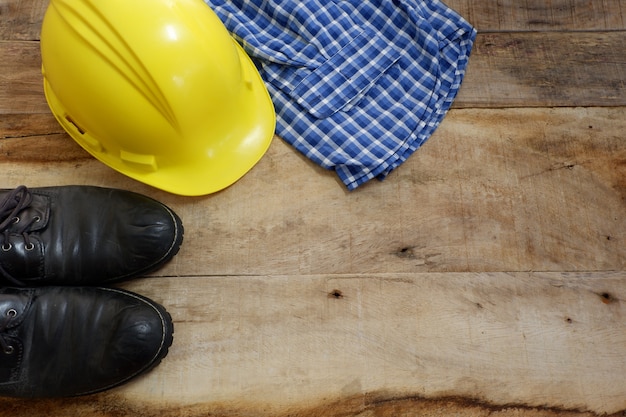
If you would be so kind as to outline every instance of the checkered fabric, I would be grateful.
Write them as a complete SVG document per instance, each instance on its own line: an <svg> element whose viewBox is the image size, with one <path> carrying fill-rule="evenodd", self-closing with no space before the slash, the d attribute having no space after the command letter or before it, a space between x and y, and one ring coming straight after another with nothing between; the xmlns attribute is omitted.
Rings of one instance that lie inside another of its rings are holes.
<svg viewBox="0 0 626 417"><path fill-rule="evenodd" d="M374 177L382 179L403 162L431 136L449 109L460 86L476 34L475 29L454 11L438 0L205 0L221 19L233 37L239 41L256 64L273 100L277 115L276 133L307 157L326 169L334 169L348 189L352 190Z"/></svg>

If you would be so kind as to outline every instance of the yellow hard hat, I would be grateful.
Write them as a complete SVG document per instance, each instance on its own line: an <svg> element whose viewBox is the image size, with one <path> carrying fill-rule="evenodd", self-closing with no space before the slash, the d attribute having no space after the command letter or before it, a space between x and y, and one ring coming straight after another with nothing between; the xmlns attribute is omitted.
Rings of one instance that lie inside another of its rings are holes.
<svg viewBox="0 0 626 417"><path fill-rule="evenodd" d="M54 115L70 136L97 159L125 175L158 188L181 195L204 195L223 189L238 180L256 164L267 150L274 134L275 114L268 92L254 64L211 9L201 0L51 0L44 18L41 34L42 67L46 99Z"/></svg>

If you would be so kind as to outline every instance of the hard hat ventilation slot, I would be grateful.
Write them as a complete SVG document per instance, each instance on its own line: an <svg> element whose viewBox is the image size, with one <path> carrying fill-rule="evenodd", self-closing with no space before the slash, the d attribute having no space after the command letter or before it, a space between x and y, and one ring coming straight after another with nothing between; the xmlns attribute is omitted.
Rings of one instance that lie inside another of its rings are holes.
<svg viewBox="0 0 626 417"><path fill-rule="evenodd" d="M71 125L73 125L80 134L83 135L85 134L85 130L80 127L69 115L66 115L65 118Z"/></svg>

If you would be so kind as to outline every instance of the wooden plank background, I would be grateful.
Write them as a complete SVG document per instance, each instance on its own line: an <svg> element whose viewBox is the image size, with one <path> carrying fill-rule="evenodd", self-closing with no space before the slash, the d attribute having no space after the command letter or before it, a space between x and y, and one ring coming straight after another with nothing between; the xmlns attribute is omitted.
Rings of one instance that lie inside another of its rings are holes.
<svg viewBox="0 0 626 417"><path fill-rule="evenodd" d="M175 319L175 340L168 357L154 371L116 390L83 398L56 400L0 400L0 415L189 416L585 416L626 414L626 229L625 62L625 0L447 0L479 30L464 85L453 108L428 143L383 182L374 181L353 192L345 191L333 174L313 165L277 137L259 164L235 185L211 196L188 198L171 195L130 180L91 158L66 135L49 112L42 92L38 38L46 0L0 0L0 187L58 185L76 183L117 187L145 193L170 205L182 216L186 228L185 243L172 262L152 276L122 285L163 303Z"/></svg>

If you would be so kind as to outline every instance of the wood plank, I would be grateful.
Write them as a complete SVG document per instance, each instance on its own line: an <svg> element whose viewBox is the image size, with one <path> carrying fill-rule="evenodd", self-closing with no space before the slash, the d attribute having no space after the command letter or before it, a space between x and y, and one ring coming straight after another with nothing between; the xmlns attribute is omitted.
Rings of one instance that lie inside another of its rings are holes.
<svg viewBox="0 0 626 417"><path fill-rule="evenodd" d="M280 139L275 139L266 155L253 170L225 191L200 198L179 197L139 184L94 160L65 135L12 138L0 141L2 186L80 183L117 187L144 192L173 206L182 217L189 232L179 257L164 271L165 275L261 275L407 273L437 271L557 271L622 270L626 267L626 216L626 148L622 137L626 127L625 108L562 108L558 109L452 110L432 138L384 182L374 181L349 194L331 172L325 171L302 157Z"/></svg>
<svg viewBox="0 0 626 417"><path fill-rule="evenodd" d="M47 136L62 135L64 131L60 124L56 120L51 112L48 110L43 113L37 113L9 114L3 115L0 119L0 139L19 138L26 138L36 136Z"/></svg>
<svg viewBox="0 0 626 417"><path fill-rule="evenodd" d="M0 408L18 417L54 408L55 416L84 415L111 416L140 414L144 416L196 415L225 416L401 416L443 415L438 402L480 415L558 415L567 416L616 413L626 408L626 283L623 273L552 273L430 274L370 274L366 276L312 276L204 277L143 279L124 286L165 304L175 320L175 340L168 357L150 373L125 386L93 397L55 401L0 400Z"/></svg>
<svg viewBox="0 0 626 417"><path fill-rule="evenodd" d="M41 70L41 60L38 42L6 41L0 41L0 116L0 123L5 124L9 114L49 113L50 111L45 100L43 89L43 80Z"/></svg>
<svg viewBox="0 0 626 417"><path fill-rule="evenodd" d="M479 35L472 52L464 81L454 106L459 107L584 106L626 105L626 54L621 46L626 40L626 32L596 32L592 33L496 33Z"/></svg>
<svg viewBox="0 0 626 417"><path fill-rule="evenodd" d="M48 0L0 0L0 16L3 16L0 20L0 40L38 40L40 32L41 23L49 2Z"/></svg>
<svg viewBox="0 0 626 417"><path fill-rule="evenodd" d="M503 33L479 35L476 42L462 87L454 104L455 108L480 107L579 106L626 106L626 52L620 45L626 40L626 32L604 32L600 33ZM45 113L49 111L43 92L39 46L37 42L0 42L0 114ZM565 49L560 45L569 45Z"/></svg>
<svg viewBox="0 0 626 417"><path fill-rule="evenodd" d="M622 30L626 28L626 0L620 0L505 0L444 0L445 3L463 16L481 32L514 31L595 31Z"/></svg>
<svg viewBox="0 0 626 417"><path fill-rule="evenodd" d="M458 12L470 22L481 32L514 31L608 31L626 29L626 0L549 0L445 0L446 4ZM41 22L49 0L0 0L0 35L0 40L39 40Z"/></svg>

